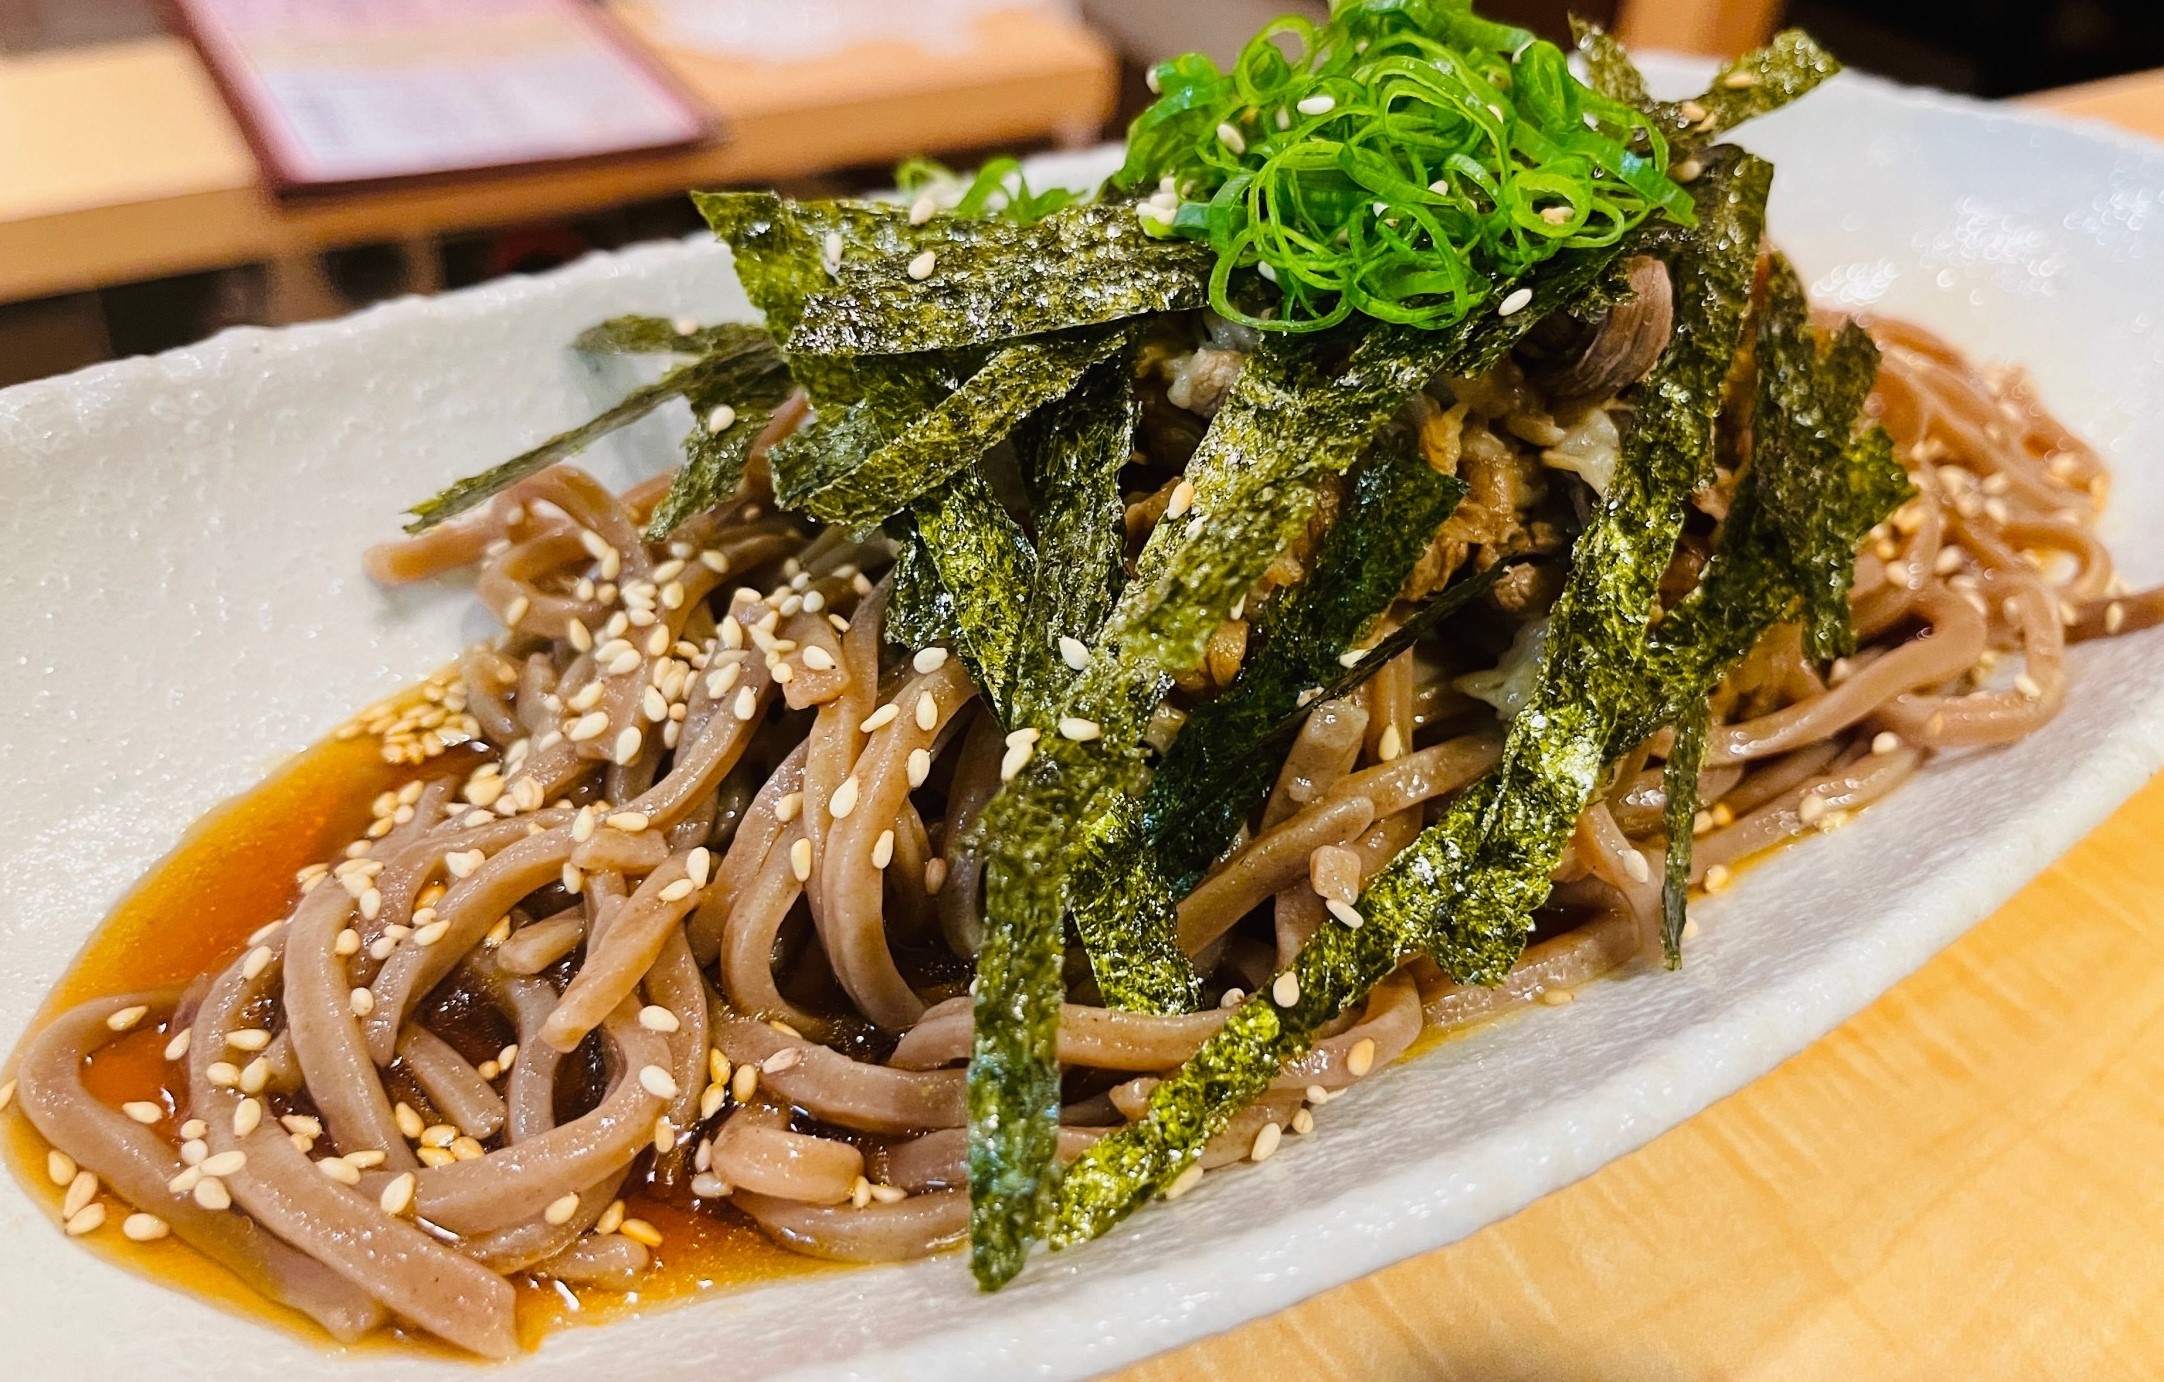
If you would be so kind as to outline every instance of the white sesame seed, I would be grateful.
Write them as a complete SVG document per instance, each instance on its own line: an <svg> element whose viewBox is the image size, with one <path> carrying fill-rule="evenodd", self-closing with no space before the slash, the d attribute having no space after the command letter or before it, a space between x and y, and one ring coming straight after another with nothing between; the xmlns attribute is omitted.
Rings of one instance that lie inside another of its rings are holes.
<svg viewBox="0 0 2164 1382"><path fill-rule="evenodd" d="M265 1057L257 1056L241 1069L238 1087L246 1094L260 1094L267 1085L270 1071L269 1062Z"/></svg>
<svg viewBox="0 0 2164 1382"><path fill-rule="evenodd" d="M237 1086L240 1079L240 1068L229 1062L220 1061L209 1064L205 1070L205 1077L213 1086L227 1088Z"/></svg>
<svg viewBox="0 0 2164 1382"><path fill-rule="evenodd" d="M567 862L563 865L560 877L563 890L570 895L579 895L583 888L583 872L575 865Z"/></svg>
<svg viewBox="0 0 2164 1382"><path fill-rule="evenodd" d="M264 1110L261 1101L252 1097L242 1099L235 1107L232 1117L232 1132L237 1137L246 1137L260 1127Z"/></svg>
<svg viewBox="0 0 2164 1382"><path fill-rule="evenodd" d="M1706 892L1715 893L1725 890L1732 883L1732 873L1726 866L1717 864L1708 868L1704 874L1703 885Z"/></svg>
<svg viewBox="0 0 2164 1382"><path fill-rule="evenodd" d="M168 1061L179 1061L185 1057L191 1044L192 1027L181 1029L172 1036L164 1049L164 1058ZM6 1107L6 1100L0 1098L0 1108ZM12 1092L12 1082L10 1082L10 1092Z"/></svg>
<svg viewBox="0 0 2164 1382"><path fill-rule="evenodd" d="M1000 767L1000 777L1002 781L1010 780L1020 773L1034 754L1034 744L1026 741L1011 746L1005 751Z"/></svg>
<svg viewBox="0 0 2164 1382"><path fill-rule="evenodd" d="M128 1240L136 1242L152 1242L166 1237L170 1230L167 1221L148 1213L139 1212L130 1214L122 1223L122 1233Z"/></svg>
<svg viewBox="0 0 2164 1382"><path fill-rule="evenodd" d="M1827 803L1824 797L1813 792L1804 794L1799 801L1797 811L1799 819L1806 825L1814 824L1827 812Z"/></svg>
<svg viewBox="0 0 2164 1382"><path fill-rule="evenodd" d="M1187 513L1191 508L1195 499L1195 489L1192 483L1184 477L1174 485L1168 500L1164 515L1168 519L1176 519Z"/></svg>
<svg viewBox="0 0 2164 1382"><path fill-rule="evenodd" d="M926 861L924 868L923 884L927 895L936 896L942 889L947 876L948 868L946 859L936 856Z"/></svg>
<svg viewBox="0 0 2164 1382"><path fill-rule="evenodd" d="M99 1188L99 1180L95 1173L87 1170L79 1170L69 1183L62 1204L63 1219L72 1218L95 1199Z"/></svg>
<svg viewBox="0 0 2164 1382"><path fill-rule="evenodd" d="M1377 742L1376 755L1379 761L1386 762L1393 761L1402 756L1404 751L1402 735L1398 727L1394 724L1385 727Z"/></svg>
<svg viewBox="0 0 2164 1382"><path fill-rule="evenodd" d="M1376 1054L1376 1045L1372 1038L1361 1038L1348 1052L1346 1060L1347 1071L1356 1078L1363 1077L1371 1070Z"/></svg>
<svg viewBox="0 0 2164 1382"><path fill-rule="evenodd" d="M921 692L916 704L914 714L915 722L920 730L929 732L936 728L938 721L938 703L930 692Z"/></svg>
<svg viewBox="0 0 2164 1382"><path fill-rule="evenodd" d="M674 1033L680 1030L680 1022L675 1013L665 1007L650 1004L640 1009L638 1016L639 1025L648 1030L665 1033Z"/></svg>
<svg viewBox="0 0 2164 1382"><path fill-rule="evenodd" d="M1326 908L1333 917L1346 927L1356 929L1364 924L1364 916L1351 904L1335 898L1326 899Z"/></svg>
<svg viewBox="0 0 2164 1382"><path fill-rule="evenodd" d="M92 1202L66 1217L64 1226L67 1236L83 1236L95 1231L105 1223L108 1209L102 1204Z"/></svg>
<svg viewBox="0 0 2164 1382"><path fill-rule="evenodd" d="M786 1047L773 1053L760 1062L758 1068L762 1074L772 1075L785 1072L798 1066L802 1059L802 1053L798 1048Z"/></svg>
<svg viewBox="0 0 2164 1382"><path fill-rule="evenodd" d="M928 750L921 747L911 750L906 761L906 774L909 787L913 789L921 786L928 777L931 765L931 756Z"/></svg>
<svg viewBox="0 0 2164 1382"><path fill-rule="evenodd" d="M898 719L899 707L891 702L880 707L860 723L860 733L873 733Z"/></svg>
<svg viewBox="0 0 2164 1382"><path fill-rule="evenodd" d="M381 1165L387 1158L387 1153L381 1149L368 1148L353 1151L345 1154L343 1159L358 1170L369 1170Z"/></svg>
<svg viewBox="0 0 2164 1382"><path fill-rule="evenodd" d="M1063 738L1077 742L1088 742L1101 738L1102 728L1097 722L1082 717L1062 717L1058 723L1058 730Z"/></svg>
<svg viewBox="0 0 2164 1382"><path fill-rule="evenodd" d="M740 722L750 722L758 712L758 702L756 694L750 686L744 686L739 690L732 707L733 717Z"/></svg>
<svg viewBox="0 0 2164 1382"><path fill-rule="evenodd" d="M859 788L856 776L852 774L843 779L831 795L828 805L829 814L836 820L845 819L853 810L857 801Z"/></svg>
<svg viewBox="0 0 2164 1382"><path fill-rule="evenodd" d="M1282 1137L1282 1128L1276 1122L1266 1122L1257 1133L1250 1147L1249 1160L1259 1163L1266 1160L1278 1150Z"/></svg>
<svg viewBox="0 0 2164 1382"><path fill-rule="evenodd" d="M463 879L472 875L486 860L486 853L480 849L476 848L468 851L447 853L445 857L445 867L454 877Z"/></svg>
<svg viewBox="0 0 2164 1382"><path fill-rule="evenodd" d="M132 1120L144 1125L153 1125L161 1121L166 1114L162 1105L153 1101L125 1101L120 1107L123 1114Z"/></svg>
<svg viewBox="0 0 2164 1382"><path fill-rule="evenodd" d="M614 744L613 761L619 766L626 766L637 758L643 745L643 731L636 726L629 726L620 732Z"/></svg>
<svg viewBox="0 0 2164 1382"><path fill-rule="evenodd" d="M199 1166L205 1176L223 1178L230 1176L243 1169L247 1162L247 1154L237 1149L210 1155Z"/></svg>
<svg viewBox="0 0 2164 1382"><path fill-rule="evenodd" d="M680 878L664 886L658 894L660 900L669 903L680 901L693 895L698 889L688 878Z"/></svg>
<svg viewBox="0 0 2164 1382"><path fill-rule="evenodd" d="M1329 113L1335 106L1334 98L1326 93L1320 93L1304 98L1295 104L1300 115L1317 116Z"/></svg>
<svg viewBox="0 0 2164 1382"><path fill-rule="evenodd" d="M920 226L927 222L936 214L938 207L937 200L931 191L927 190L919 195L911 204L908 214L909 225Z"/></svg>
<svg viewBox="0 0 2164 1382"><path fill-rule="evenodd" d="M912 658L911 664L914 671L921 675L927 675L935 672L945 665L949 655L948 651L945 647L934 646L918 650Z"/></svg>
<svg viewBox="0 0 2164 1382"><path fill-rule="evenodd" d="M2035 700L2042 698L2043 689L2033 676L2025 672L2016 676L2013 683L2016 691L2026 699Z"/></svg>
<svg viewBox="0 0 2164 1382"><path fill-rule="evenodd" d="M207 1210L220 1211L230 1208L232 1202L230 1192L221 1179L198 1172L199 1178L192 1186L192 1197L199 1206Z"/></svg>
<svg viewBox="0 0 2164 1382"><path fill-rule="evenodd" d="M384 1212L395 1216L404 1214L413 1204L416 1185L416 1175L409 1171L401 1173L385 1184L379 1196L379 1206Z"/></svg>
<svg viewBox="0 0 2164 1382"><path fill-rule="evenodd" d="M1198 1160L1189 1164L1166 1185L1163 1195L1166 1200L1177 1199L1192 1190L1204 1176L1204 1168Z"/></svg>
<svg viewBox="0 0 2164 1382"><path fill-rule="evenodd" d="M505 608L502 615L502 620L506 627L516 627L530 611L530 599L522 594L513 598Z"/></svg>
<svg viewBox="0 0 2164 1382"><path fill-rule="evenodd" d="M831 655L822 646L812 645L803 650L802 661L807 668L817 671L831 670L836 665Z"/></svg>
<svg viewBox="0 0 2164 1382"><path fill-rule="evenodd" d="M2124 605L2116 600L2107 605L2104 615L2103 625L2107 634L2117 634L2124 625L2126 615Z"/></svg>
<svg viewBox="0 0 2164 1382"><path fill-rule="evenodd" d="M1634 882L1644 884L1650 880L1650 865L1643 853L1635 848L1627 850L1621 857L1625 871Z"/></svg>
<svg viewBox="0 0 2164 1382"><path fill-rule="evenodd" d="M192 1167L198 1166L209 1154L208 1143L204 1140L208 1126L199 1119L191 1119L192 1133L185 1135L178 1152L183 1164Z"/></svg>
<svg viewBox="0 0 2164 1382"><path fill-rule="evenodd" d="M657 1065L646 1065L640 1069L638 1076L640 1086L648 1093L665 1100L674 1100L679 1092L677 1084L667 1070Z"/></svg>
<svg viewBox="0 0 2164 1382"><path fill-rule="evenodd" d="M883 870L888 867L892 860L895 846L894 832L890 829L881 832L871 851L871 863L875 869Z"/></svg>
<svg viewBox="0 0 2164 1382"><path fill-rule="evenodd" d="M937 258L935 251L928 249L911 258L906 267L906 272L911 279L920 282L929 278L935 269Z"/></svg>
<svg viewBox="0 0 2164 1382"><path fill-rule="evenodd" d="M568 1193L553 1201L545 1208L543 1218L550 1225L561 1225L568 1222L578 1210L580 1201L577 1193Z"/></svg>
<svg viewBox="0 0 2164 1382"><path fill-rule="evenodd" d="M430 946L438 942L447 934L450 924L449 920L437 920L419 927L412 934L413 941L418 945L424 947Z"/></svg>
<svg viewBox="0 0 2164 1382"><path fill-rule="evenodd" d="M1229 122L1221 122L1216 129L1216 137L1235 155L1244 154L1246 147L1244 139L1237 127Z"/></svg>
<svg viewBox="0 0 2164 1382"><path fill-rule="evenodd" d="M775 812L777 820L784 825L794 822L802 811L803 797L802 792L792 792L784 795L776 803Z"/></svg>
<svg viewBox="0 0 2164 1382"><path fill-rule="evenodd" d="M1498 307L1498 315L1504 317L1512 316L1532 303L1533 297L1532 289L1525 287L1520 287L1506 296Z"/></svg>
<svg viewBox="0 0 2164 1382"><path fill-rule="evenodd" d="M326 1157L314 1163L320 1173L336 1182L349 1186L357 1185L361 1178L360 1170L342 1158Z"/></svg>
<svg viewBox="0 0 2164 1382"><path fill-rule="evenodd" d="M575 743L587 742L597 738L608 730L609 720L606 712L596 710L582 716L564 731L566 738Z"/></svg>
<svg viewBox="0 0 2164 1382"><path fill-rule="evenodd" d="M702 846L691 850L685 859L686 878L696 887L704 887L711 876L712 854L706 847Z"/></svg>
<svg viewBox="0 0 2164 1382"><path fill-rule="evenodd" d="M112 1032L125 1032L135 1026L150 1011L146 1005L133 1005L115 1011L106 1018L106 1025Z"/></svg>
<svg viewBox="0 0 2164 1382"><path fill-rule="evenodd" d="M1008 733L1004 738L1004 742L1009 748L1026 744L1035 744L1041 737L1041 730L1033 726L1024 726Z"/></svg>
<svg viewBox="0 0 2164 1382"><path fill-rule="evenodd" d="M801 883L809 880L812 869L812 848L809 839L800 838L791 846L790 857L792 872L797 881Z"/></svg>
<svg viewBox="0 0 2164 1382"><path fill-rule="evenodd" d="M1874 754L1882 756L1894 753L1902 747L1902 740L1894 731L1880 731L1872 740L1871 749Z"/></svg>
<svg viewBox="0 0 2164 1382"><path fill-rule="evenodd" d="M1071 636L1063 635L1058 640L1059 652L1063 662L1072 670L1081 671L1090 666L1093 659L1089 648L1079 640Z"/></svg>
<svg viewBox="0 0 2164 1382"><path fill-rule="evenodd" d="M1271 986L1271 998L1280 1007L1292 1007L1298 1003L1301 991L1298 977L1293 971L1287 970L1277 976Z"/></svg>
<svg viewBox="0 0 2164 1382"><path fill-rule="evenodd" d="M605 819L605 823L613 829L630 834L636 834L647 830L652 822L647 813L636 811L611 812Z"/></svg>

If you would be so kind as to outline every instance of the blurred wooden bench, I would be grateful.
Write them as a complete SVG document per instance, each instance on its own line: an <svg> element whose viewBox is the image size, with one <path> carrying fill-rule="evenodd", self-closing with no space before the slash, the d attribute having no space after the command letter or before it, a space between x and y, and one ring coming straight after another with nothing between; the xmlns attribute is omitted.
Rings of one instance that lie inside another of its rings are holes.
<svg viewBox="0 0 2164 1382"><path fill-rule="evenodd" d="M1080 26L1046 11L1018 10L985 16L965 46L935 51L889 42L861 44L817 60L760 65L648 40L663 60L724 119L725 138L709 148L553 170L475 177L417 187L282 202L263 190L251 155L193 50L177 39L158 38L0 60L0 303L255 261L271 265L273 318L292 321L328 311L316 258L326 248L383 242L408 245L416 287L432 285L433 238L449 232L564 217L700 186L769 181L924 152L1048 138L1069 143L1097 138L1116 98L1117 64L1112 51ZM634 30L648 23L634 4L617 7Z"/></svg>

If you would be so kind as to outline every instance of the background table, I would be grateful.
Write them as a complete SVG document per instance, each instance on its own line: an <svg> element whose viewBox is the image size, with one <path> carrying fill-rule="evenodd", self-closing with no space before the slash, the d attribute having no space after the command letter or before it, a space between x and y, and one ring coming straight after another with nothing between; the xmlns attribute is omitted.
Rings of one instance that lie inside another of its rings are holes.
<svg viewBox="0 0 2164 1382"><path fill-rule="evenodd" d="M1846 1024L1755 1083L1597 1173L1462 1241L1118 1374L1118 1382L1264 1382L1269 1379L1636 1379L2153 1378L2164 1374L2164 853L2164 778L2156 780L2006 906ZM2055 92L2035 103L2164 137L2164 73Z"/></svg>

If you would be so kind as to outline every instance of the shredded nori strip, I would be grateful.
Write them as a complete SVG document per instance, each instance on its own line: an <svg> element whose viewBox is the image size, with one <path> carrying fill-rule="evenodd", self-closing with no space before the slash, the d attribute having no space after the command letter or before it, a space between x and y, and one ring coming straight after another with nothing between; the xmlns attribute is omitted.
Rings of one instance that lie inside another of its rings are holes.
<svg viewBox="0 0 2164 1382"><path fill-rule="evenodd" d="M786 393L787 369L771 335L761 327L727 323L698 333L709 349L700 358L669 369L659 380L636 389L603 413L479 474L461 479L435 496L412 507L407 531L417 533L476 506L530 475L578 453L602 437L646 415L678 396L746 399L751 409L772 408ZM600 349L614 352L618 347L604 343ZM602 342L615 338L605 332Z"/></svg>
<svg viewBox="0 0 2164 1382"><path fill-rule="evenodd" d="M1000 503L981 470L965 466L912 508L917 540L947 594L956 646L978 686L986 689L993 710L1003 723L1011 723L1005 691L1012 683L1025 610L1037 572L1037 557L1021 528Z"/></svg>
<svg viewBox="0 0 2164 1382"><path fill-rule="evenodd" d="M1666 841L1662 895L1662 939L1665 964L1671 969L1680 968L1682 933L1687 917L1687 903L1696 817L1699 806L1698 783L1707 742L1710 713L1709 703L1702 697L1686 704L1673 727L1673 742L1663 770L1663 822Z"/></svg>
<svg viewBox="0 0 2164 1382"><path fill-rule="evenodd" d="M843 253L835 265L832 284L808 295L785 337L792 353L849 356L958 348L1199 306L1205 302L1212 256L1205 247L1151 238L1125 204L1066 207L1028 225L1008 220L937 216L921 227L908 227L906 209L891 206L825 223L843 236ZM826 202L798 208L807 224L814 224ZM928 250L933 260L922 280L912 273Z"/></svg>
<svg viewBox="0 0 2164 1382"><path fill-rule="evenodd" d="M1074 673L1061 657L1060 640L1067 637L1087 645L1095 639L1124 582L1125 526L1119 473L1132 456L1140 402L1130 382L1131 362L1125 355L1095 364L1072 393L1037 412L1016 435L1022 473L1031 504L1039 563L1021 622L1022 638L1008 695L1015 721L1050 730L1049 712L1064 701Z"/></svg>
<svg viewBox="0 0 2164 1382"><path fill-rule="evenodd" d="M720 345L725 326L695 327L689 332L679 330L677 323L669 319L642 315L623 315L603 321L581 332L573 341L573 348L587 354L671 354L702 355Z"/></svg>
<svg viewBox="0 0 2164 1382"><path fill-rule="evenodd" d="M1324 536L1310 578L1258 614L1251 650L1239 673L1220 695L1195 708L1139 800L1118 809L1119 819L1077 867L1072 897L1077 928L1092 959L1118 954L1138 928L1170 934L1176 904L1232 842L1273 781L1277 759L1270 751L1293 729L1315 689L1352 676L1339 657L1365 640L1466 490L1462 481L1437 473L1417 453L1404 433L1387 433L1354 476L1345 509ZM1125 968L1108 963L1096 977L1101 997L1109 1007L1156 1011L1192 1004L1193 977L1175 993L1133 992ZM1428 624L1464 604L1472 591L1493 585L1492 575L1459 583L1427 604ZM1386 660L1362 660L1369 674Z"/></svg>
<svg viewBox="0 0 2164 1382"><path fill-rule="evenodd" d="M1709 145L1740 124L1791 104L1840 71L1842 64L1799 28L1781 31L1768 46L1747 52L1723 67L1707 90L1691 100L1671 103L1651 98L1641 73L1615 38L1596 25L1573 17L1572 26L1594 90L1646 113L1680 156Z"/></svg>
<svg viewBox="0 0 2164 1382"><path fill-rule="evenodd" d="M780 504L850 528L868 529L978 462L1035 409L1069 394L1089 367L1121 348L1121 334L1102 330L1019 342L1002 349L957 388L863 457L855 455L856 445L791 448L786 463L775 469L776 497ZM869 400L857 404L843 430L866 425L872 405Z"/></svg>

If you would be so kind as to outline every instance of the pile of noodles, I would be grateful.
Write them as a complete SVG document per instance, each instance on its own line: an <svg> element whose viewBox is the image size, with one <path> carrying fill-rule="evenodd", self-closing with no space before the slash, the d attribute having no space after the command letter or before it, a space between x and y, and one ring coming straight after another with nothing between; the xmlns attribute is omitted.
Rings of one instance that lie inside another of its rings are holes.
<svg viewBox="0 0 2164 1382"><path fill-rule="evenodd" d="M761 482L657 546L639 536L662 481L619 496L563 466L520 484L476 518L373 553L377 576L403 582L478 563L478 595L508 626L430 690L469 719L478 744L422 763L360 841L304 875L290 913L184 991L106 997L66 1012L33 1039L19 1065L21 1103L43 1136L107 1192L345 1339L395 1317L481 1355L513 1352L511 1277L628 1288L648 1269L658 1236L622 1208L631 1189L753 1221L780 1243L829 1259L911 1258L961 1242L968 1230L964 1086L980 877L962 842L1011 755L958 658L890 643L884 623L890 551L774 510ZM1859 553L1853 606L1863 649L1822 679L1791 628L1775 629L1718 694L1693 869L1716 891L1749 855L1843 820L1897 787L1936 749L2008 743L2046 723L2066 699L2068 641L2154 622L2159 600L2124 595L2093 529L2106 481L2096 455L2043 411L2019 376L1984 376L1914 327L1878 323L1885 359L1873 407L1906 458L1919 493ZM1178 939L1226 1003L1259 984L1498 754L1501 720L1537 649L1544 579L1537 561L1469 624L1409 650L1350 696L1313 704L1250 831L1179 907ZM1531 948L1499 989L1454 987L1424 958L1408 962L1209 1146L1205 1168L1269 1155L1341 1089L1386 1067L1418 1038L1568 990L1643 953L1658 926L1661 736L1586 809ZM1552 414L1538 387L1511 365L1484 379L1439 383L1412 418L1430 462L1465 476L1472 493L1413 582L1527 553L1562 561L1566 517L1613 461L1612 403ZM1086 966L1074 965L1060 1034L1066 1155L1142 1110L1150 1087L1219 1027L1225 1008L1164 1017L1093 1007ZM164 1024L178 1142L89 1095L80 1072L98 1046L140 1023ZM1163 364L1172 407L1205 412L1230 369L1203 350ZM1246 629L1229 624L1178 700L1208 697L1239 667ZM1162 510L1176 471L1139 456L1130 525L1137 542ZM1677 566L1686 583L1725 504L1726 480L1703 494ZM461 736L448 727L421 734L437 754Z"/></svg>

